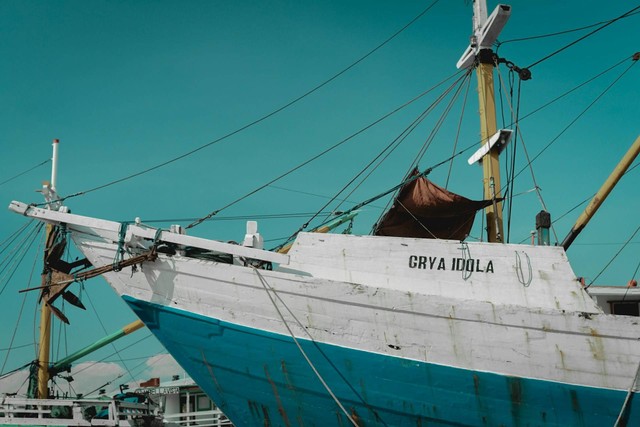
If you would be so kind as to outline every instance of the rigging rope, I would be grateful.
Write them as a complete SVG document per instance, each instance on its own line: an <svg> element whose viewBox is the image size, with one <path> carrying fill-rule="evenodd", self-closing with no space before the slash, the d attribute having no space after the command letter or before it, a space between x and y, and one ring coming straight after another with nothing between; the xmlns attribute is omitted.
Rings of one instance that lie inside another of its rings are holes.
<svg viewBox="0 0 640 427"><path fill-rule="evenodd" d="M631 68L635 65L637 61L634 61L608 86L580 113L554 138L541 150L516 174L514 178L518 176L522 172L539 157L554 143L571 127L612 88Z"/></svg>
<svg viewBox="0 0 640 427"><path fill-rule="evenodd" d="M513 142L505 147L505 154L508 160L504 164L505 168L506 182L504 187L506 195L504 203L506 207L507 226L505 242L510 242L510 232L513 208L514 186L514 180L512 175L515 169L518 135L516 127L512 138ZM516 108L515 114L510 107L511 114L510 115L511 124L506 125L503 91L504 84L501 79L502 77L498 68L498 73L501 84L498 87L503 128L511 127L520 120L521 85L523 78L521 77L518 81ZM509 66L508 62L498 58L497 63L506 63L509 70L508 76L509 100L509 106L513 105L513 93L516 71L513 66Z"/></svg>
<svg viewBox="0 0 640 427"><path fill-rule="evenodd" d="M507 220L506 243L510 242L510 237L511 223L513 211L513 201L515 186L515 179L513 176L516 166L516 159L518 136L519 138L518 129L520 129L516 126L513 137L513 143L509 145L506 149L508 156L505 164L507 179L507 187L506 192L508 193L507 200L508 211L507 214ZM513 121L518 124L519 120L521 100L522 79L518 79L518 83L516 105L516 110L514 114L512 113ZM514 73L513 70L509 70L509 78L510 94L513 98ZM512 105L510 101L509 103L510 107ZM502 84L500 86L502 89Z"/></svg>
<svg viewBox="0 0 640 427"><path fill-rule="evenodd" d="M636 10L640 9L640 6L637 6L622 15L607 22L594 30L572 42L535 62L527 67L525 67L529 69L538 64L543 62L561 52L596 33L610 25L619 20L627 17L634 13Z"/></svg>
<svg viewBox="0 0 640 427"><path fill-rule="evenodd" d="M471 86L471 78L468 78L464 98L462 104L462 108L456 132L456 136L454 140L454 144L453 146L452 153L455 153L456 151L462 126L462 124L466 108L469 90ZM450 178L453 166L453 157L449 163L449 168L447 173L447 177L444 188L448 189L449 180Z"/></svg>
<svg viewBox="0 0 640 427"><path fill-rule="evenodd" d="M552 145L559 140L562 135L572 126L599 100L638 62L635 55L630 56L626 55L623 59L573 88L550 101L520 118L519 122L527 118L544 109L575 91L603 76L627 61L631 58L632 60L631 64L625 69L605 88L601 94L596 97L592 103L588 106L542 149L534 156L510 179L513 180L518 176L534 162ZM571 209L551 223L553 224L566 215L577 208L588 200L587 199ZM527 236L518 243L522 243L531 237ZM627 173L639 165L637 164L626 171ZM516 132L520 125L516 124ZM555 229L553 229L555 235Z"/></svg>
<svg viewBox="0 0 640 427"><path fill-rule="evenodd" d="M298 349L305 360L325 389L353 426L358 427L358 425L342 404L326 382L306 353L298 341L272 296L269 290L275 294L276 294L275 290L269 285L256 267L252 266L257 275L271 302ZM298 323L302 330L309 334L304 327L291 312L290 313Z"/></svg>
<svg viewBox="0 0 640 427"><path fill-rule="evenodd" d="M25 174L51 161L51 159L48 159L36 165L5 180L1 182L0 181L0 186L1 186Z"/></svg>
<svg viewBox="0 0 640 427"><path fill-rule="evenodd" d="M161 357L156 359L152 362L147 364L148 360L144 360L133 367L132 371L137 369L141 366L146 364L145 369L150 367L157 363L169 354L161 354ZM124 372L111 380L97 388L84 395L88 395L95 392L111 384L118 379L124 376ZM151 333L145 337L126 347L123 350L137 344L145 339L149 338L153 335ZM104 360L106 359L101 359L100 362ZM81 371L87 370L86 368ZM97 361L93 364L98 363Z"/></svg>
<svg viewBox="0 0 640 427"><path fill-rule="evenodd" d="M13 343L17 334L19 323L25 306L26 300L27 295L25 294L21 303L19 311L17 320L10 340L9 345L5 359L0 370L0 376L3 373L10 356L12 350L20 347L13 347ZM29 344L24 346L31 346Z"/></svg>
<svg viewBox="0 0 640 427"><path fill-rule="evenodd" d="M123 372L117 376L106 383L87 393L82 394L85 396L89 396L92 393L101 389L112 383L126 374ZM73 373L76 375L92 367L98 363L103 362L106 358L110 357L115 354L119 355L117 351L99 360L92 363L80 370ZM152 335L151 333L146 336L123 348L119 351L123 351L151 337ZM142 362L134 366L131 370L132 371L136 369L147 362L147 360L143 360ZM159 361L161 359L156 359L147 366L151 366Z"/></svg>
<svg viewBox="0 0 640 427"><path fill-rule="evenodd" d="M384 192L370 198L358 204L347 210L340 213L341 216L347 215L381 198L398 190L403 186L410 183L419 178L428 175L432 170L449 162L451 158L460 155L476 146L473 144L450 157L438 163L431 167L426 169L422 172L405 180ZM282 244L271 250L275 251L280 249L293 239L302 230L299 230L294 233ZM326 221L317 226L318 228L329 223L331 221Z"/></svg>
<svg viewBox="0 0 640 427"><path fill-rule="evenodd" d="M593 198L597 193L594 193L589 196L571 208L560 216L554 219L552 223L558 222L567 215L587 202ZM624 176L640 165L640 163L638 163L633 166L627 169L627 171L622 175ZM522 243L530 238L528 235L517 243ZM520 195L525 193L515 194L514 197ZM530 192L530 190L524 193Z"/></svg>
<svg viewBox="0 0 640 427"><path fill-rule="evenodd" d="M0 284L5 283L0 290L0 296L5 291L11 279L15 273L37 237L40 231L43 227L45 223L40 223L35 225L21 241L12 250L3 261L4 267L0 268L0 273L4 273L0 279ZM12 267L8 270L6 269Z"/></svg>
<svg viewBox="0 0 640 427"><path fill-rule="evenodd" d="M621 65L629 60L634 58L634 56L624 55L626 56L610 67L606 69L587 80L555 98L521 117L520 120L521 121L531 116L544 109L575 91L592 82L601 77L615 68Z"/></svg>
<svg viewBox="0 0 640 427"><path fill-rule="evenodd" d="M521 144L526 158L528 162L526 168L528 165L535 190L539 200L544 210L548 212L549 210L546 205L542 196L540 187L538 185L530 158L520 129L517 115L514 111L514 109L509 99L507 99L515 127L516 131L519 135ZM503 187L506 193L512 185L515 179L520 174L518 173L513 176ZM499 79L501 86L504 86L504 81L498 67L497 66ZM559 241L553 223L551 228L557 243ZM518 96L518 106L520 99ZM509 220L508 224L510 224Z"/></svg>
<svg viewBox="0 0 640 427"><path fill-rule="evenodd" d="M94 361L81 369L73 372L74 375L76 375L90 369L97 364L103 362L107 359L114 355L118 356L118 350L105 356L101 359ZM150 332L149 334L130 344L122 348L120 351L121 352L153 336ZM137 368L138 366L137 364L132 370ZM122 359L125 360L133 360L131 359ZM109 362L112 363L114 362Z"/></svg>
<svg viewBox="0 0 640 427"><path fill-rule="evenodd" d="M409 22L381 43L351 64L334 75L301 95L282 106L259 118L225 135L181 155L133 174L87 190L82 191L60 198L54 202L62 202L70 198L80 196L123 182L155 170L192 155L208 147L223 141L253 126L258 124L288 108L327 85L353 68L390 42L398 36L428 12L431 8L437 4L440 0L435 0Z"/></svg>
<svg viewBox="0 0 640 427"><path fill-rule="evenodd" d="M610 260L596 276L586 287L587 288L591 286L604 272L626 247L629 243L635 236L640 230L640 225L639 225L629 238L616 253Z"/></svg>
<svg viewBox="0 0 640 427"><path fill-rule="evenodd" d="M24 223L19 229L14 232L9 236L2 242L0 242L0 247L2 247L2 249L0 249L0 254L1 254L8 248L10 244L14 242L17 237L36 220L34 219L30 219L30 220ZM0 265L5 262L3 260L0 264Z"/></svg>
<svg viewBox="0 0 640 427"><path fill-rule="evenodd" d="M633 392L636 388L640 374L640 362L639 362L631 385L626 396L619 414L615 422L614 427L618 427L621 423L624 415L625 414ZM625 421L622 425L626 425Z"/></svg>
<svg viewBox="0 0 640 427"><path fill-rule="evenodd" d="M458 84L470 78L471 72L470 70L459 78L425 110L390 143L379 153L359 172L328 202L320 210L324 210L329 204L335 200L370 167L372 169L361 180L344 198L349 198L373 173L400 145L436 107L454 87L459 86L454 95L456 99L461 87ZM437 131L440 128L442 117L447 114L453 101L452 100L440 119L436 127ZM433 137L428 138L424 145L432 143L436 130L432 132ZM320 214L315 214L305 225L306 227L309 223ZM332 211L337 211L343 203L341 201ZM418 159L413 162L417 165ZM423 152L426 151L423 144ZM409 176L409 174L405 174L405 178ZM326 216L324 221L328 220Z"/></svg>
<svg viewBox="0 0 640 427"><path fill-rule="evenodd" d="M279 186L271 185L270 187L272 188L295 193L326 199L330 199L333 197L321 194L292 189ZM336 199L342 202L355 203L359 203L350 199L346 198L342 198ZM332 212L326 211L328 212L321 212L320 215L332 214L336 212ZM308 213L303 216L309 217L309 215L313 215L313 213ZM381 206L373 206L377 208L382 209L384 208Z"/></svg>
<svg viewBox="0 0 640 427"><path fill-rule="evenodd" d="M257 220L285 219L296 218L303 218L313 214L313 212L302 212L300 213L288 213L266 214L252 214L229 216L217 216L210 220L217 221L234 221ZM159 223L170 223L174 224L177 223L192 222L197 220L200 218L191 217L186 218L153 219L145 219L144 224ZM270 186L270 187L282 190L296 192L303 194L311 195L319 197L325 197L320 195L298 191L276 186ZM323 214L329 214L332 212L323 212Z"/></svg>
<svg viewBox="0 0 640 427"><path fill-rule="evenodd" d="M412 212L398 199L396 201L411 217L414 221L430 235L431 235L433 239L440 239L430 231Z"/></svg>
<svg viewBox="0 0 640 427"><path fill-rule="evenodd" d="M108 335L108 332L103 323L94 305L90 296L89 292L86 292L85 294L94 312L99 323L102 328L105 335ZM119 351L116 346L114 342L111 342L110 345L115 351L121 361L122 365L130 376L131 380L135 382L135 379L128 367L123 361Z"/></svg>
<svg viewBox="0 0 640 427"><path fill-rule="evenodd" d="M557 36L580 31L594 27L602 24L611 23L620 19L620 17L604 21L602 21L592 24L585 26L567 30L557 32L534 36L520 38L503 41L496 41L497 49L503 45L509 43L526 41ZM625 14L624 19L634 15L638 14L639 12L634 12L632 13Z"/></svg>
<svg viewBox="0 0 640 427"><path fill-rule="evenodd" d="M623 296L622 301L626 301L625 300L629 291L632 287L637 286L637 281L634 285L633 283L640 267L640 261L639 261L629 282L625 291L625 293Z"/></svg>
<svg viewBox="0 0 640 427"><path fill-rule="evenodd" d="M371 123L323 151L291 169L283 173L275 178L222 207L209 213L205 216L197 220L185 227L187 229L194 227L211 218L223 210L232 206L258 192L290 174L307 165L335 149L368 130L414 102L418 100L463 71L458 71L427 90Z"/></svg>
<svg viewBox="0 0 640 427"><path fill-rule="evenodd" d="M9 343L9 347L6 354L5 359L0 370L0 376L5 368L10 356L11 350L28 346L33 346L35 350L35 341L34 343L21 346L13 346L14 341L17 334L20 323L25 305L27 295L25 294L15 323L15 327ZM39 245L36 251L36 255L32 264L31 269L27 283L31 283L36 266L38 258L38 256L41 252L44 242L41 240Z"/></svg>
<svg viewBox="0 0 640 427"><path fill-rule="evenodd" d="M445 109L441 115L413 161L405 174L405 178L409 176L423 158L426 152L431 145L449 113L455 102L459 96L463 86L462 84L457 86L456 90ZM470 80L472 72L470 68L463 78ZM438 102L444 98L444 96L448 94L448 92L441 96ZM460 78L458 82L463 81Z"/></svg>

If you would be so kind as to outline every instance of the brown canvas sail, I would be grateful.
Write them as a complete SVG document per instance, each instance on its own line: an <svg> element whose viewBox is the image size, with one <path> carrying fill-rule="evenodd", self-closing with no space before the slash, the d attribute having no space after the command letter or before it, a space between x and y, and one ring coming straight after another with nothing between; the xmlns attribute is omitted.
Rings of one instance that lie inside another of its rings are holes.
<svg viewBox="0 0 640 427"><path fill-rule="evenodd" d="M470 231L477 211L491 204L492 200L475 201L453 193L433 183L422 175L402 187L390 210L386 213L378 224L374 232L375 235L405 237L430 238L461 240L465 239ZM420 174L417 169L412 173L412 177Z"/></svg>

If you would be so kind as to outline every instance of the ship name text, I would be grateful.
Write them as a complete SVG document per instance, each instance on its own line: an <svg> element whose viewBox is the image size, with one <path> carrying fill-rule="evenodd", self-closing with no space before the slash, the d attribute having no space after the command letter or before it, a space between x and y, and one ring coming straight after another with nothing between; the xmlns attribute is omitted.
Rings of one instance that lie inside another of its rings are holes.
<svg viewBox="0 0 640 427"><path fill-rule="evenodd" d="M468 258L450 258L450 259L442 257L410 255L409 258L409 268L418 269L431 270L479 272L490 273L494 273L494 266L492 260L486 261L478 259Z"/></svg>

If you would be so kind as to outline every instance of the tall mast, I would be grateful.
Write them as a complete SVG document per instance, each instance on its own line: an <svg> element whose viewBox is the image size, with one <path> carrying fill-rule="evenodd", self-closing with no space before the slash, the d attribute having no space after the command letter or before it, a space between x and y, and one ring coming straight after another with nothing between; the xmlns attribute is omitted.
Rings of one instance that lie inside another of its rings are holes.
<svg viewBox="0 0 640 427"><path fill-rule="evenodd" d="M497 134L497 126L493 74L495 62L492 46L510 16L511 8L507 5L498 5L491 15L487 18L487 11L486 0L474 0L473 34L471 38L471 43L457 64L458 68L476 67L478 87L481 141L482 146L489 144L490 138ZM503 242L503 228L501 192L499 153L501 146L497 144L489 147L487 152L482 159L484 196L485 200L493 200L493 204L485 208L488 242Z"/></svg>
<svg viewBox="0 0 640 427"><path fill-rule="evenodd" d="M48 302L49 296L49 288L43 287L41 292L40 299L41 306L40 313L40 331L39 340L37 393L36 398L44 399L48 398L49 391L48 387L49 377L49 365L51 325L52 311ZM55 187L57 180L58 146L59 144L59 139L53 139L52 167L51 182L43 184L43 192L47 201L55 201L56 197ZM47 223L45 235L45 260L54 244L53 234L53 226ZM42 285L45 286L51 281L51 275L46 267L42 275ZM48 204L49 208L53 208L52 204Z"/></svg>

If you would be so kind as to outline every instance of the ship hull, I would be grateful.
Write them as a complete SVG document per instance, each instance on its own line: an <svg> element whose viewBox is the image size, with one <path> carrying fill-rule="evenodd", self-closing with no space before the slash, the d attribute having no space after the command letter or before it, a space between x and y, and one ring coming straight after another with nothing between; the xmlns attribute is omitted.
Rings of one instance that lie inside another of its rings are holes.
<svg viewBox="0 0 640 427"><path fill-rule="evenodd" d="M469 370L384 355L298 338L299 347L291 337L202 316L125 296L125 300L181 365L237 426L310 426L351 425L336 400L340 402L349 414L360 426L483 425L490 426L593 426L614 425L627 394L623 391L591 387ZM634 399L628 406L621 425L637 425L640 421L640 400ZM323 386L304 357L303 351L335 396L336 401Z"/></svg>
<svg viewBox="0 0 640 427"><path fill-rule="evenodd" d="M636 317L605 315L576 278L562 248L385 237L299 234L288 256L164 231L44 210L16 203L14 211L65 224L75 243L94 266L112 266L103 274L111 286L133 309L166 348L227 415L239 426L413 425L586 426L613 425L620 416L623 425L640 425L638 378L640 359L640 328ZM118 260L158 250L157 257L147 258L138 266L117 269Z"/></svg>
<svg viewBox="0 0 640 427"><path fill-rule="evenodd" d="M520 426L524 425L579 426L613 425L621 412L628 425L640 425L640 416L635 389L625 407L625 401L640 362L639 328L635 318L602 315L591 308L591 299L567 276L572 273L559 249L517 248L530 263L533 278L529 284L484 272L435 271L432 280L404 278L393 271L379 274L406 259L405 271L416 274L411 253L456 251L460 243L419 239L318 236L307 234L294 243L289 264L270 270L193 258L177 253L162 254L153 262L144 263L140 269L116 271L104 275L114 289L126 300L166 348L237 426L307 426L352 425L347 415L358 425L400 426L405 425L455 425ZM75 236L76 243L96 266L113 262L115 243L88 239L81 233ZM507 272L514 246L468 246L477 259L493 259L493 270ZM504 294L494 302L485 301L480 291L487 287ZM530 299L529 307L507 302ZM459 290L451 290L445 279L459 284ZM556 293L543 295L555 287ZM554 278L544 279L555 270Z"/></svg>

